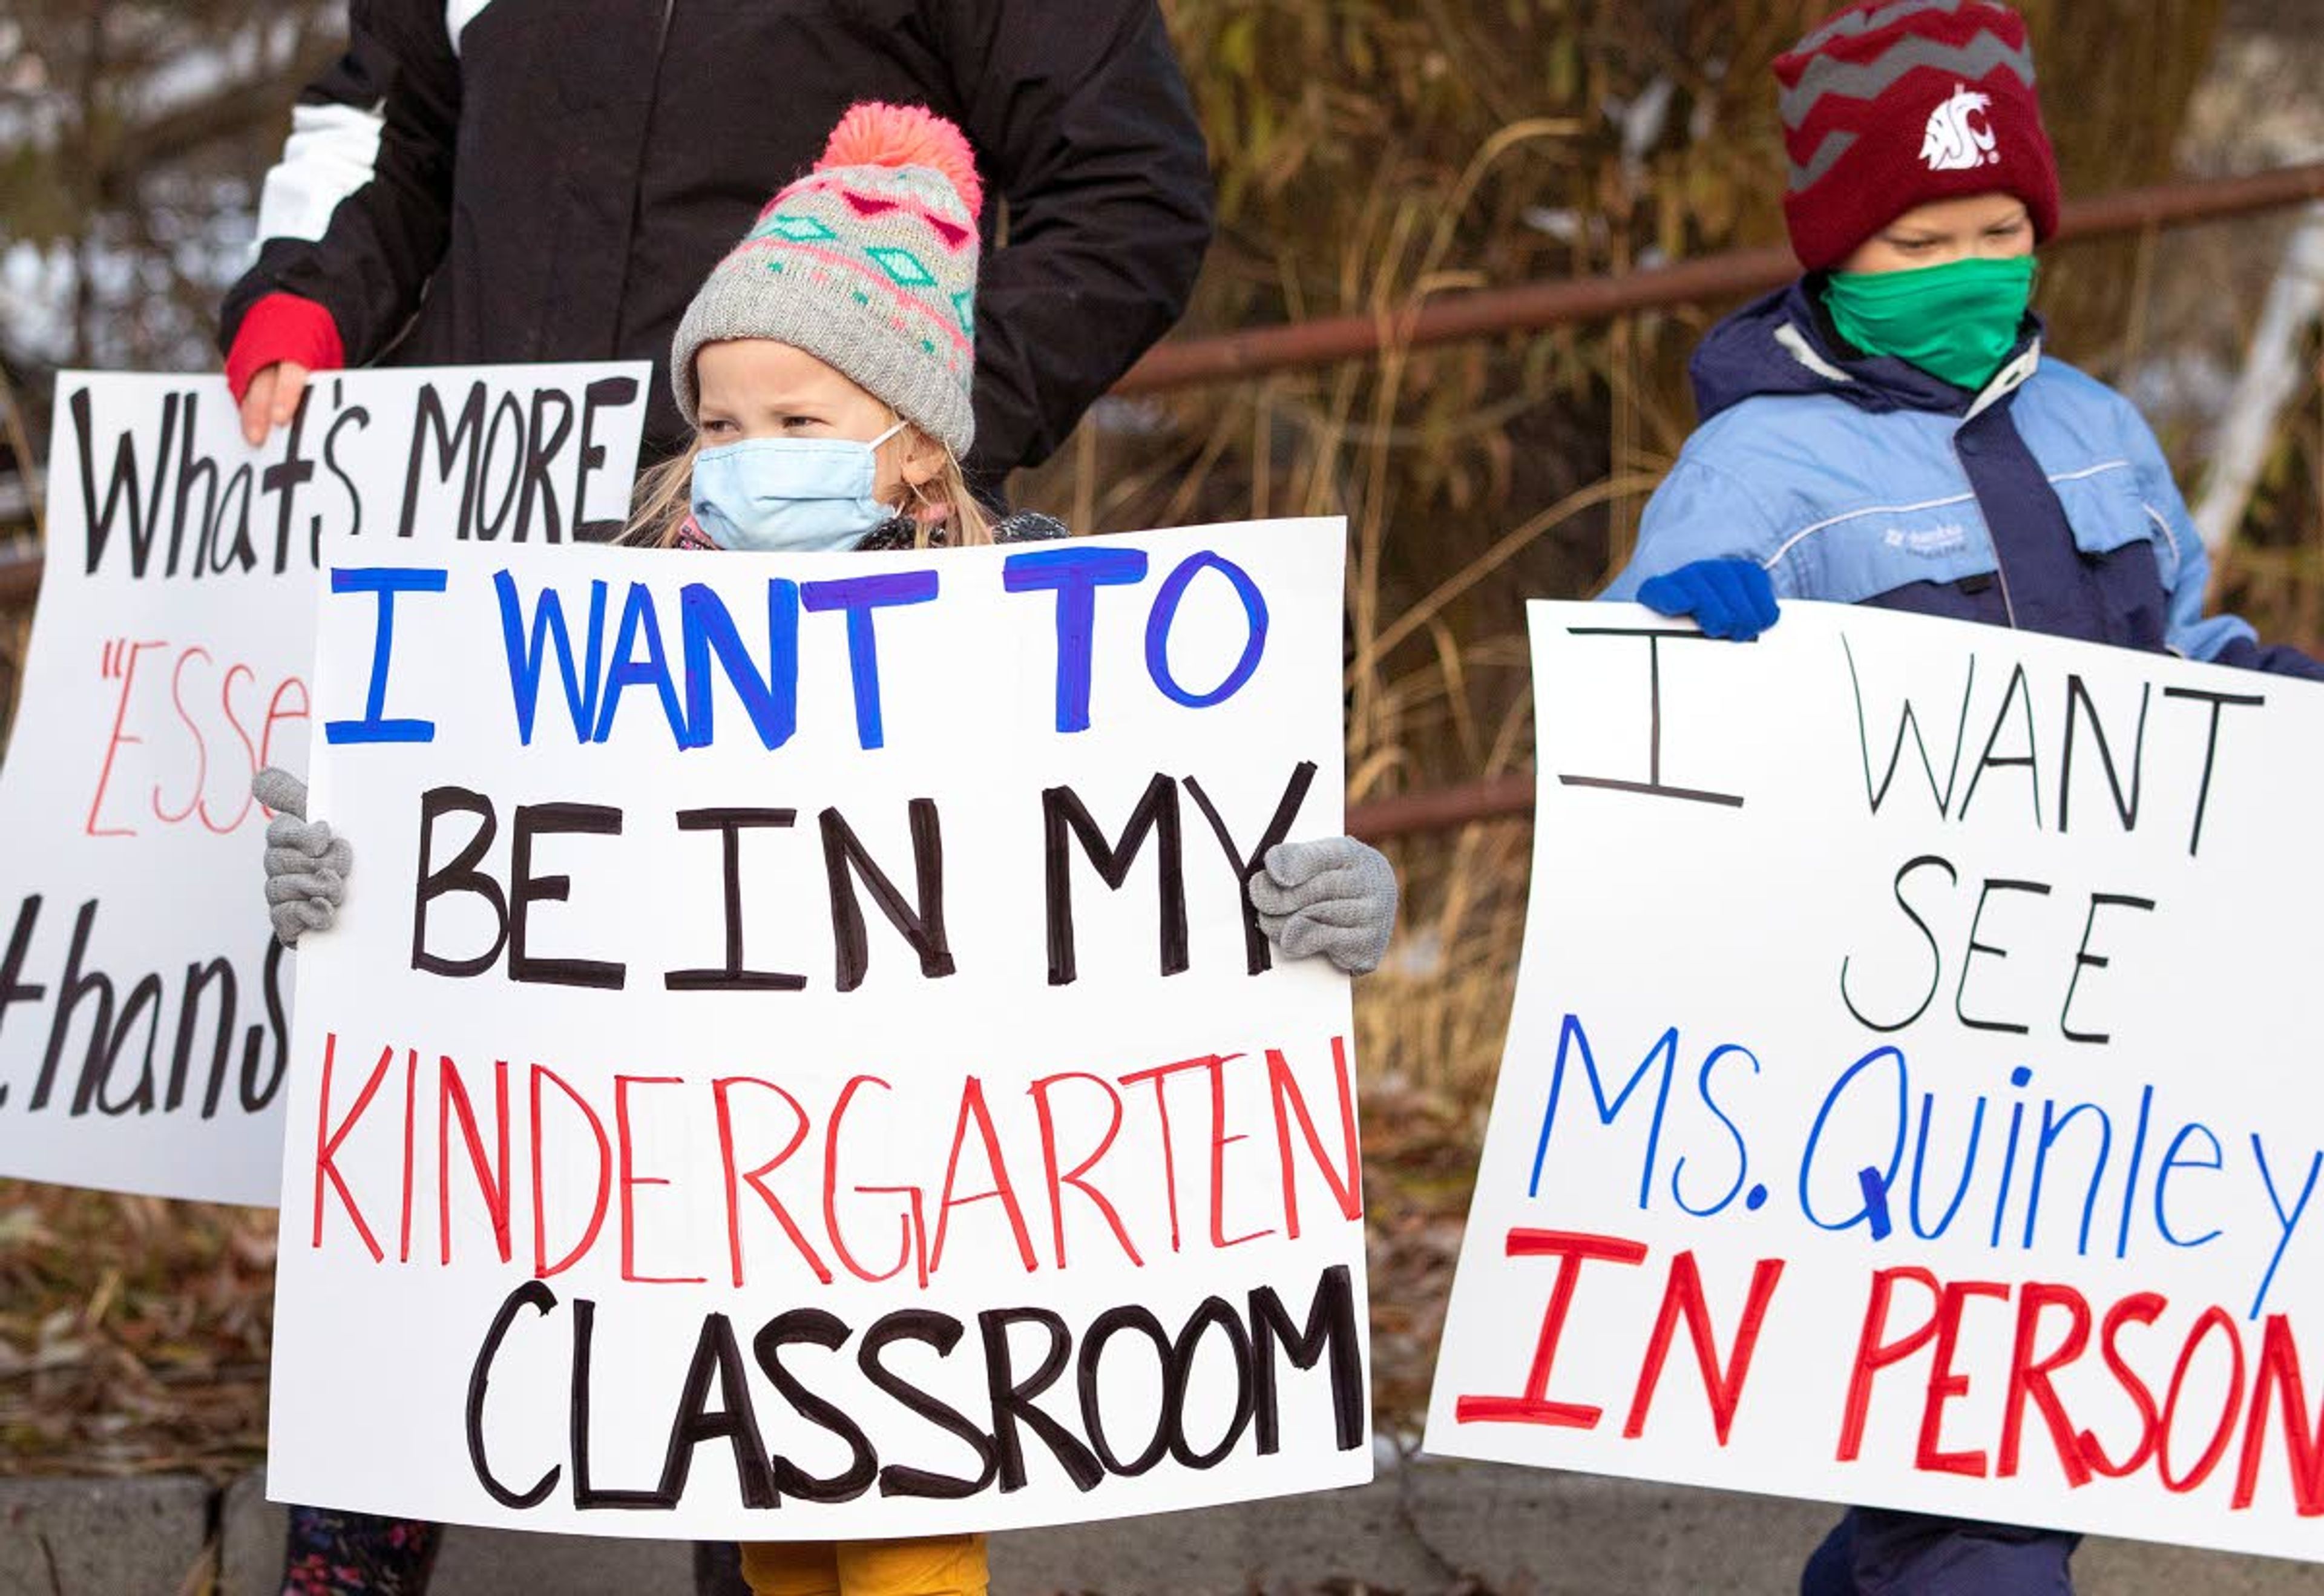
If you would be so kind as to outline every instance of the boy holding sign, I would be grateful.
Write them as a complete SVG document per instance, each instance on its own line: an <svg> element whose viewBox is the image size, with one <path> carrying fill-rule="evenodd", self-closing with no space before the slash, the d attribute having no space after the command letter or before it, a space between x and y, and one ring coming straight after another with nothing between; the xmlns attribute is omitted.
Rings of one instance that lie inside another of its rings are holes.
<svg viewBox="0 0 2324 1596"><path fill-rule="evenodd" d="M1693 620L1711 636L1748 640L1776 621L1778 597L1862 603L2321 679L2324 667L2291 648L2263 648L2243 620L2203 614L2209 560L2152 432L2126 399L2043 351L2041 319L2030 310L2037 246L2056 230L2060 191L2023 19L1993 0L1864 0L1827 21L1775 63L1791 171L1785 217L1805 277L1714 328L1691 365L1702 422L1646 511L1635 558L1604 595ZM2051 1591L2067 1589L2071 1535L1857 1508L1815 1554L1803 1585L1808 1592Z"/></svg>
<svg viewBox="0 0 2324 1596"><path fill-rule="evenodd" d="M774 198L752 231L704 283L681 326L672 357L672 384L696 434L694 447L651 479L630 540L660 546L800 552L980 544L1056 536L1056 523L1025 514L989 526L962 479L958 461L971 443L972 316L980 189L966 143L952 125L919 109L859 105L842 122L816 169ZM1392 927L1396 884L1384 857L1350 837L1276 845L1249 883L1250 900L1268 937L1287 955L1318 953L1351 974L1377 964ZM982 1536L954 1535L875 1541L773 1543L746 1547L743 1569L755 1591L788 1596L877 1592L981 1593L987 1586ZM353 862L348 842L300 818L305 794L281 772L265 772L260 796L284 814L270 830L266 897L283 941L330 926Z"/></svg>

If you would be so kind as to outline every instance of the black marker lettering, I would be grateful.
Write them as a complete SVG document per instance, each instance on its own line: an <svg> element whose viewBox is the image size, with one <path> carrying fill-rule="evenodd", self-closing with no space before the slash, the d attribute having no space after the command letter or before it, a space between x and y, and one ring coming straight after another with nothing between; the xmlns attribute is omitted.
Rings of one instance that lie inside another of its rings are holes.
<svg viewBox="0 0 2324 1596"><path fill-rule="evenodd" d="M2109 743L2096 706L2080 675L2070 673L2067 685L2067 704L2059 789L2059 829L2061 835L2070 832L2073 761L2079 724L2086 714L2117 815L2126 832L2135 831L2143 781L2144 740L2153 690L2152 684L2143 684L2137 726L2130 758L2130 786L2126 800Z"/></svg>
<svg viewBox="0 0 2324 1596"><path fill-rule="evenodd" d="M1983 885L1973 918L1956 993L1956 1014L1961 1024L1974 1029L2017 1035L2029 1034L2027 1025L2004 1021L1973 1019L1965 1011L1965 995L1975 958L1981 953L2006 959L2008 955L2006 947L1978 942L1978 937L1983 913L1990 897L1995 891L2015 892L2047 897L2052 890L2048 885L2034 881L1989 879Z"/></svg>
<svg viewBox="0 0 2324 1596"><path fill-rule="evenodd" d="M1328 1355L1337 1450L1349 1451L1361 1444L1368 1406L1351 1271L1346 1265L1333 1265L1319 1277L1305 1327L1296 1327L1273 1286L1254 1288L1249 1301L1254 1346L1252 1375L1259 1454L1274 1455L1281 1444L1276 1351L1280 1346L1296 1369L1305 1370Z"/></svg>
<svg viewBox="0 0 2324 1596"><path fill-rule="evenodd" d="M937 1427L966 1442L976 1455L982 1471L973 1478L947 1475L901 1464L889 1464L879 1471L880 1495L947 1499L966 1499L990 1487L998 1471L998 1460L992 1441L961 1413L887 1368L881 1357L890 1344L901 1340L919 1341L935 1348L939 1356L948 1355L964 1333L961 1320L929 1310L900 1310L882 1317L866 1333L859 1349L858 1366L867 1379L886 1395Z"/></svg>
<svg viewBox="0 0 2324 1596"><path fill-rule="evenodd" d="M874 860L836 807L825 808L819 816L834 932L836 990L843 992L857 990L868 972L869 950L865 919L853 884L860 879L888 920L916 952L923 977L936 980L955 973L945 927L943 851L939 815L934 799L919 798L908 801L909 830L914 859L917 906L908 902Z"/></svg>
<svg viewBox="0 0 2324 1596"><path fill-rule="evenodd" d="M2108 968L2111 957L2091 954L2089 946L2098 912L2102 907L2126 908L2152 913L2158 906L2155 900L2132 896L2093 892L2083 934L2074 962L2074 969L2061 1012L2061 1031L2069 1041L2102 1047L2111 1041L2109 1033L2077 1030L2071 1021L2074 1001L2084 970Z"/></svg>
<svg viewBox="0 0 2324 1596"><path fill-rule="evenodd" d="M715 1312L705 1316L667 1446L663 1471L655 1493L664 1507L675 1507L682 1499L695 1449L706 1441L724 1439L732 1451L742 1506L767 1509L778 1506L768 1453L756 1419L740 1349L727 1316ZM714 1373L718 1383L720 1405L717 1410L705 1410Z"/></svg>
<svg viewBox="0 0 2324 1596"><path fill-rule="evenodd" d="M1050 985L1070 984L1078 977L1072 898L1072 863L1067 843L1069 830L1111 890L1122 888L1149 831L1158 836L1159 963L1164 976L1184 973L1189 962L1181 833L1176 783L1157 772L1131 814L1118 843L1109 843L1074 789L1063 786L1044 790L1042 798L1046 840L1047 914Z"/></svg>
<svg viewBox="0 0 2324 1596"><path fill-rule="evenodd" d="M529 913L533 903L569 899L571 879L565 875L534 876L531 867L533 838L541 835L619 835L623 826L622 810L605 806L568 803L519 806L513 821L507 924L510 980L601 990L622 990L625 983L625 966L620 963L575 958L540 958L528 952Z"/></svg>
<svg viewBox="0 0 2324 1596"><path fill-rule="evenodd" d="M1250 898L1249 881L1262 867L1267 853L1287 838L1319 767L1313 761L1302 761L1296 767L1277 807L1253 850L1246 857L1235 842L1227 825L1196 779L1189 774L1183 783L1208 822L1238 881L1249 975L1259 975L1271 968L1271 951Z"/></svg>
<svg viewBox="0 0 2324 1596"><path fill-rule="evenodd" d="M787 808L722 807L679 811L675 818L679 831L717 831L721 835L725 946L724 966L666 972L663 983L668 991L734 991L793 992L804 989L807 980L798 974L749 970L744 963L740 849L741 832L750 828L787 828L794 825L796 811Z"/></svg>
<svg viewBox="0 0 2324 1596"><path fill-rule="evenodd" d="M573 1504L577 1509L644 1510L666 1506L656 1490L598 1490L592 1485L590 1471L590 1398L595 1303L577 1296L573 1303L573 1343L570 1393L570 1451L573 1471Z"/></svg>
<svg viewBox="0 0 2324 1596"><path fill-rule="evenodd" d="M1932 963L1928 987L1918 1005L1907 1015L1894 1023L1883 1023L1870 1019L1857 1005L1849 992L1848 977L1852 955L1843 957L1840 984L1843 1002L1853 1018L1874 1032L1891 1033L1905 1029L1922 1017L1932 1001L1941 978L1942 957L1936 936L1927 922L1904 897L1905 879L1923 868L1932 867L1944 871L1950 883L1958 887L1959 874L1947 860L1936 855L1922 855L1908 862L1897 871L1892 888L1896 903L1920 933L1927 946Z"/></svg>
<svg viewBox="0 0 2324 1596"><path fill-rule="evenodd" d="M1023 1489L1028 1481L1019 1425L1029 1428L1046 1444L1079 1491L1089 1491L1104 1478L1104 1469L1093 1453L1067 1428L1036 1406L1034 1399L1056 1383L1072 1360L1073 1337L1061 1315L1046 1308L1024 1307L985 1311L979 1315L986 1367L1000 1489L1004 1494ZM1020 1381L1016 1377L1009 1330L1019 1324L1038 1325L1047 1342L1034 1373Z"/></svg>
<svg viewBox="0 0 2324 1596"><path fill-rule="evenodd" d="M1648 772L1646 781L1565 773L1559 776L1562 786L1629 793L1731 807L1741 807L1745 800L1739 796L1669 786L1662 781L1663 721L1659 647L1663 641L1710 641L1698 632L1683 629L1568 628L1571 636L1644 638L1647 641L1649 674Z"/></svg>
<svg viewBox="0 0 2324 1596"><path fill-rule="evenodd" d="M780 1350L788 1344L803 1343L837 1352L853 1334L844 1323L825 1310L798 1307L785 1312L764 1324L752 1340L753 1357L782 1397L806 1419L839 1438L849 1448L850 1464L836 1476L811 1476L784 1455L772 1458L773 1481L779 1495L816 1503L838 1503L855 1499L872 1485L878 1474L878 1457L862 1427L842 1409L809 1390L780 1362Z"/></svg>
<svg viewBox="0 0 2324 1596"><path fill-rule="evenodd" d="M508 905L497 881L477 868L498 833L496 816L490 798L472 790L447 786L427 789L420 800L420 852L414 904L411 963L414 969L450 977L469 977L483 973L495 963L508 937ZM429 903L452 891L467 892L486 902L496 924L493 942L483 954L464 959L448 958L427 950L427 917ZM435 826L439 817L455 812L476 815L481 824L468 844L440 870L432 864Z"/></svg>
<svg viewBox="0 0 2324 1596"><path fill-rule="evenodd" d="M504 1485L492 1471L485 1454L483 1419L492 1367L521 1307L529 1307L544 1315L554 1309L557 1300L550 1289L539 1280L527 1280L511 1292L494 1316L472 1367L466 1401L466 1425L468 1452L473 1470L480 1484L500 1505L515 1509L528 1509L546 1499L560 1476L562 1465L551 1465L530 1489L520 1493Z"/></svg>
<svg viewBox="0 0 2324 1596"><path fill-rule="evenodd" d="M2261 707L2267 702L2264 695L2233 695L2188 688L2165 687L2166 698L2208 703L2211 707L2204 767L2194 812L2190 841L2190 857L2198 856L2210 789L2217 764L2220 723L2223 710L2227 706Z"/></svg>

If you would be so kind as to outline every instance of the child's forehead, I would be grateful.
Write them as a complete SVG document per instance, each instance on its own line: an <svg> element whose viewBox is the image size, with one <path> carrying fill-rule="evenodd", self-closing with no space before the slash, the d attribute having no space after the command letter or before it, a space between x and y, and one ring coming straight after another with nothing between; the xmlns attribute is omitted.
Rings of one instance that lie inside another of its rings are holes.
<svg viewBox="0 0 2324 1596"><path fill-rule="evenodd" d="M2006 190L1996 190L1978 195L1933 199L1901 212L1888 226L1889 230L1914 227L1945 230L1965 227L1980 227L2025 214L2029 208L2022 198Z"/></svg>
<svg viewBox="0 0 2324 1596"><path fill-rule="evenodd" d="M729 401L763 402L795 397L838 397L862 393L860 387L833 366L798 346L765 337L722 340L705 345L696 356L696 377L706 398L714 393Z"/></svg>

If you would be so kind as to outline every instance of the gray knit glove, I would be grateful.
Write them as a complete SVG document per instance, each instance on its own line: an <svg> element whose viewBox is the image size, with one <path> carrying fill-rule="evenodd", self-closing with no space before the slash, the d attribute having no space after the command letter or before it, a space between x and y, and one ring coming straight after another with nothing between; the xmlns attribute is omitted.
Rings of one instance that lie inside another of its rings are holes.
<svg viewBox="0 0 2324 1596"><path fill-rule="evenodd" d="M1394 927L1398 892L1394 871L1384 854L1351 836L1337 837L1277 844L1265 854L1263 869L1251 877L1248 889L1262 930L1285 955L1296 958L1320 953L1344 974L1363 974L1378 968Z"/></svg>
<svg viewBox="0 0 2324 1596"><path fill-rule="evenodd" d="M267 766L253 777L252 794L260 803L277 813L268 827L264 860L264 894L276 936L284 946L294 946L304 931L328 929L344 898L352 863L352 848L345 837L335 837L327 823L305 819L308 793L305 784L283 770Z"/></svg>

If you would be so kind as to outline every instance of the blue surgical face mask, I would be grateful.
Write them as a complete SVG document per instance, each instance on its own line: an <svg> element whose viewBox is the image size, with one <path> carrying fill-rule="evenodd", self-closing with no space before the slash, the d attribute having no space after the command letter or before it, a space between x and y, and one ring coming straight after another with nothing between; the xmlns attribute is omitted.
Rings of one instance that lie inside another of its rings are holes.
<svg viewBox="0 0 2324 1596"><path fill-rule="evenodd" d="M894 514L874 496L877 447L904 429L901 420L870 442L822 438L761 438L724 445L702 451L696 458L690 489L691 507L703 533L723 549L761 551L839 551L852 549Z"/></svg>

